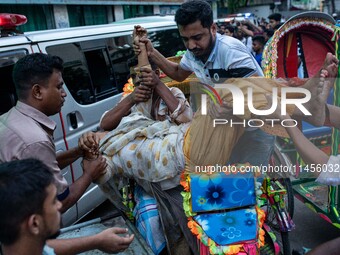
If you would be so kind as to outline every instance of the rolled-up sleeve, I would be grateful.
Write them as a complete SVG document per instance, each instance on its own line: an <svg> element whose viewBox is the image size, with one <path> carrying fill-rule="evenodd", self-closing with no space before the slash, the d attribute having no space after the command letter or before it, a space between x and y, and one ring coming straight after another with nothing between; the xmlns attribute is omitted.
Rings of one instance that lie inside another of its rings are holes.
<svg viewBox="0 0 340 255"><path fill-rule="evenodd" d="M52 145L48 142L36 142L38 143L34 143L27 146L22 150L20 158L33 158L41 160L45 165L49 167L53 174L57 188L57 193L58 195L63 193L68 187L68 185L67 181L63 176L57 162L55 148L50 146Z"/></svg>
<svg viewBox="0 0 340 255"><path fill-rule="evenodd" d="M193 117L193 113L191 108L183 93L179 88L174 87L170 88L170 89L173 94L178 100L179 102L177 107L170 115L171 120L177 123L178 124L189 122L191 121Z"/></svg>

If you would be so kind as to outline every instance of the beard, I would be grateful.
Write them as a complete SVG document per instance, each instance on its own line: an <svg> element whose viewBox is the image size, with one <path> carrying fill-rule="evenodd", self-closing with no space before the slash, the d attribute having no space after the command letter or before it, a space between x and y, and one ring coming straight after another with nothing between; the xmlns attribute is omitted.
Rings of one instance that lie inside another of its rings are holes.
<svg viewBox="0 0 340 255"><path fill-rule="evenodd" d="M189 50L192 52L196 59L202 61L204 64L207 61L212 51L215 44L215 41L211 32L210 30L209 32L210 36L209 41L209 43L206 49L205 50L201 50L194 48L196 49ZM201 54L199 53L202 52Z"/></svg>
<svg viewBox="0 0 340 255"><path fill-rule="evenodd" d="M52 234L47 238L50 239L56 239L60 234L60 230L59 230L53 234Z"/></svg>

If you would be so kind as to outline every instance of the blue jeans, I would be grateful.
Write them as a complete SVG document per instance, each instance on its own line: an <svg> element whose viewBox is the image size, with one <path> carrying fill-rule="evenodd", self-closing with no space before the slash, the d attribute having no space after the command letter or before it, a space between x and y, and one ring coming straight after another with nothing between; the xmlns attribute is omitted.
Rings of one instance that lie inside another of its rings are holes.
<svg viewBox="0 0 340 255"><path fill-rule="evenodd" d="M241 137L236 145L233 149L229 162L230 164L245 163L249 163L254 166L268 165L270 157L273 153L274 147L275 136L270 135L258 128L258 129L250 131L246 131Z"/></svg>

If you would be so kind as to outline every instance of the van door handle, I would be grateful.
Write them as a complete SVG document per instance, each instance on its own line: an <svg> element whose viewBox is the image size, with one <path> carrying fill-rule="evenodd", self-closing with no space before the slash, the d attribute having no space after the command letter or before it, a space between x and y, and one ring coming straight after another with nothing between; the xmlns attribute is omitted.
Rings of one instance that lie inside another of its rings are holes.
<svg viewBox="0 0 340 255"><path fill-rule="evenodd" d="M69 114L69 118L71 127L74 129L78 128L78 123L77 119L76 112L72 112L70 113Z"/></svg>

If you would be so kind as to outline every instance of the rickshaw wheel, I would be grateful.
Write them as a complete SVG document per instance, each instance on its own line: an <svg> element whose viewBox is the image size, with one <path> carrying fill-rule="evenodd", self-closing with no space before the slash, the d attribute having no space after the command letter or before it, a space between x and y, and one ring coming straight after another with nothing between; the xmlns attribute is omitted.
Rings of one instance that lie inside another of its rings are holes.
<svg viewBox="0 0 340 255"><path fill-rule="evenodd" d="M279 181L287 191L286 195L284 196L284 200L286 207L287 211L292 219L293 219L294 211L294 194L292 186L292 183L290 179L290 173L284 172L278 172L272 177ZM279 166L277 165L283 166L287 166L287 162L284 160L284 156L283 155L277 147L275 146L273 155L271 156L270 163L273 166ZM275 226L271 226L274 227L275 229Z"/></svg>
<svg viewBox="0 0 340 255"><path fill-rule="evenodd" d="M281 238L281 254L286 255L291 255L291 250L289 236L289 232L280 231L279 223L277 222L275 213L268 202L267 209L267 216L266 220L267 224L277 232L280 232ZM294 211L294 196L291 181L289 177L289 173L279 172L275 172L275 175L271 176L273 178L279 181L283 186L287 192L284 197L285 206L291 218L293 217ZM284 160L283 156L279 150L276 146L270 161L271 166L276 166L280 165L285 166L287 165Z"/></svg>
<svg viewBox="0 0 340 255"><path fill-rule="evenodd" d="M282 254L285 255L291 255L291 250L289 236L289 232L279 232L281 233L282 249Z"/></svg>

